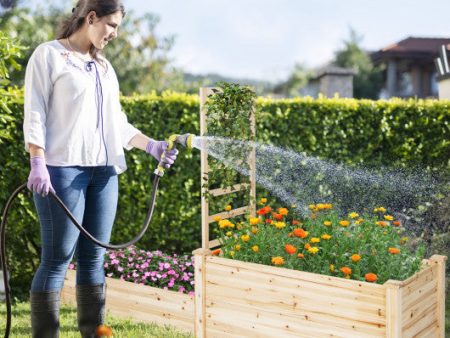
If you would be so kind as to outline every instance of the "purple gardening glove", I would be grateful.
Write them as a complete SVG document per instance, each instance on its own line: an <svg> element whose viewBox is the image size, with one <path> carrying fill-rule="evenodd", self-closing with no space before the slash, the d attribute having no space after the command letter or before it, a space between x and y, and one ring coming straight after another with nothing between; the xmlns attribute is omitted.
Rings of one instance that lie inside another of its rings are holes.
<svg viewBox="0 0 450 338"><path fill-rule="evenodd" d="M167 142L163 141L156 141L151 138L146 147L146 152L154 157L158 162L162 162L162 166L167 169L173 164L176 159L178 152L178 150L174 148L170 150L165 153L165 157L161 160L162 153L166 150L168 146Z"/></svg>
<svg viewBox="0 0 450 338"><path fill-rule="evenodd" d="M55 192L51 184L49 173L45 163L45 158L37 156L30 159L31 169L28 179L27 187L32 191L36 192L44 197L48 195L49 191L55 193Z"/></svg>

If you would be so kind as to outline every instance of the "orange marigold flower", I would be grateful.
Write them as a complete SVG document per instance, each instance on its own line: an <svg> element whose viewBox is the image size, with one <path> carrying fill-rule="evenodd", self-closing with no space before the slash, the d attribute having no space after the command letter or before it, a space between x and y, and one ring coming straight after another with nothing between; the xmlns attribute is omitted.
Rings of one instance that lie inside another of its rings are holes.
<svg viewBox="0 0 450 338"><path fill-rule="evenodd" d="M351 256L351 260L354 262L358 262L361 258L362 257L358 254L354 254Z"/></svg>
<svg viewBox="0 0 450 338"><path fill-rule="evenodd" d="M305 249L308 250L312 247L311 246L309 243L306 243L304 246Z"/></svg>
<svg viewBox="0 0 450 338"><path fill-rule="evenodd" d="M395 226L401 226L401 222L398 220L396 220L391 223Z"/></svg>
<svg viewBox="0 0 450 338"><path fill-rule="evenodd" d="M387 225L388 224L384 221L378 221L377 220L376 225L383 227L386 227Z"/></svg>
<svg viewBox="0 0 450 338"><path fill-rule="evenodd" d="M350 275L352 273L352 269L349 267L345 266L341 268L340 267L340 271L346 275Z"/></svg>
<svg viewBox="0 0 450 338"><path fill-rule="evenodd" d="M274 221L270 219L266 219L266 223L268 224L272 224L273 222Z"/></svg>
<svg viewBox="0 0 450 338"><path fill-rule="evenodd" d="M284 263L284 258L279 256L275 256L277 257L272 257L272 261L271 259L272 264L277 265L283 265Z"/></svg>
<svg viewBox="0 0 450 338"><path fill-rule="evenodd" d="M339 221L339 224L344 227L348 227L350 224L351 223L347 220L343 220Z"/></svg>
<svg viewBox="0 0 450 338"><path fill-rule="evenodd" d="M294 225L301 225L301 222L297 220L292 220L291 224Z"/></svg>
<svg viewBox="0 0 450 338"><path fill-rule="evenodd" d="M304 259L304 254L302 253L298 253L297 257L303 259Z"/></svg>
<svg viewBox="0 0 450 338"><path fill-rule="evenodd" d="M256 234L258 232L258 228L256 227L252 227L252 231L251 229L252 234Z"/></svg>
<svg viewBox="0 0 450 338"><path fill-rule="evenodd" d="M368 282L376 282L378 278L376 274L372 273L369 273L365 274L365 280Z"/></svg>
<svg viewBox="0 0 450 338"><path fill-rule="evenodd" d="M297 237L302 238L306 238L308 236L308 232L304 230L301 228L297 228L293 230L294 235Z"/></svg>
<svg viewBox="0 0 450 338"><path fill-rule="evenodd" d="M219 255L221 251L221 249L217 249L215 250L214 250L210 253L213 255Z"/></svg>
<svg viewBox="0 0 450 338"><path fill-rule="evenodd" d="M266 206L262 208L257 211L257 214L260 215L264 215L268 214L271 210L271 207L270 206Z"/></svg>
<svg viewBox="0 0 450 338"><path fill-rule="evenodd" d="M278 211L278 213L282 215L282 216L286 216L288 213L288 209L286 208L279 208Z"/></svg>
<svg viewBox="0 0 450 338"><path fill-rule="evenodd" d="M283 215L282 215L278 213L273 213L273 217L277 220L279 221L283 220Z"/></svg>
<svg viewBox="0 0 450 338"><path fill-rule="evenodd" d="M298 249L294 246L290 244L286 244L285 247L285 252L291 255L295 253L297 250Z"/></svg>
<svg viewBox="0 0 450 338"><path fill-rule="evenodd" d="M316 219L316 214L314 213L311 214L311 219Z"/></svg>
<svg viewBox="0 0 450 338"><path fill-rule="evenodd" d="M391 247L388 249L389 253L394 254L398 254L400 253L400 249L393 247Z"/></svg>
<svg viewBox="0 0 450 338"><path fill-rule="evenodd" d="M98 337L102 337L106 336L107 337L111 337L112 335L112 330L111 328L107 326L102 324L102 325L97 326L96 330L96 334Z"/></svg>

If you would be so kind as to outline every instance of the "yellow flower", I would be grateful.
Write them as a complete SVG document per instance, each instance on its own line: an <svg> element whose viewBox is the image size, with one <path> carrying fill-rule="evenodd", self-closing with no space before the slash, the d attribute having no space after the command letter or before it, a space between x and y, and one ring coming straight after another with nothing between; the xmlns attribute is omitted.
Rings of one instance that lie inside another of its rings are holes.
<svg viewBox="0 0 450 338"><path fill-rule="evenodd" d="M407 241L408 243L409 237L402 237L400 240L400 244L405 244Z"/></svg>
<svg viewBox="0 0 450 338"><path fill-rule="evenodd" d="M355 212L351 212L349 215L350 218L354 219L359 217L359 214Z"/></svg>
<svg viewBox="0 0 450 338"><path fill-rule="evenodd" d="M277 265L283 265L284 263L284 258L279 256L275 256L277 257L272 257L272 264Z"/></svg>
<svg viewBox="0 0 450 338"><path fill-rule="evenodd" d="M314 204L310 204L309 207L310 210L314 210L316 207Z"/></svg>
<svg viewBox="0 0 450 338"><path fill-rule="evenodd" d="M339 221L339 224L344 227L348 227L350 224L350 222L346 220L341 220L343 221Z"/></svg>
<svg viewBox="0 0 450 338"><path fill-rule="evenodd" d="M310 247L308 250L308 252L312 254L316 254L319 250L319 248L317 247Z"/></svg>
<svg viewBox="0 0 450 338"><path fill-rule="evenodd" d="M251 217L250 220L250 224L253 225L257 225L259 222L260 221L259 218L255 218Z"/></svg>
<svg viewBox="0 0 450 338"><path fill-rule="evenodd" d="M247 242L250 240L250 236L246 234L241 236L242 241Z"/></svg>
<svg viewBox="0 0 450 338"><path fill-rule="evenodd" d="M384 215L384 219L388 221L391 221L395 218L393 216L389 215Z"/></svg>
<svg viewBox="0 0 450 338"><path fill-rule="evenodd" d="M259 247L257 245L253 245L255 246L252 246L252 251L255 252L259 252Z"/></svg>
<svg viewBox="0 0 450 338"><path fill-rule="evenodd" d="M329 268L331 272L334 272L335 270L335 266L332 264L331 263Z"/></svg>
<svg viewBox="0 0 450 338"><path fill-rule="evenodd" d="M358 254L354 254L351 256L351 260L354 262L358 262L361 258L362 257Z"/></svg>
<svg viewBox="0 0 450 338"><path fill-rule="evenodd" d="M328 234L323 234L321 237L322 239L327 240L331 239L332 236Z"/></svg>
<svg viewBox="0 0 450 338"><path fill-rule="evenodd" d="M241 245L237 244L237 246L236 244L234 248L237 252L238 251L241 249Z"/></svg>
<svg viewBox="0 0 450 338"><path fill-rule="evenodd" d="M229 253L231 257L234 257L235 253L235 251L230 251Z"/></svg>
<svg viewBox="0 0 450 338"><path fill-rule="evenodd" d="M231 237L232 236L232 232L230 231L229 230L226 234L227 237Z"/></svg>
<svg viewBox="0 0 450 338"><path fill-rule="evenodd" d="M267 203L267 198L261 198L260 200L260 204L264 204Z"/></svg>
<svg viewBox="0 0 450 338"><path fill-rule="evenodd" d="M296 204L293 204L292 203L291 208L295 209L293 208L296 208Z"/></svg>
<svg viewBox="0 0 450 338"><path fill-rule="evenodd" d="M224 209L227 211L230 211L232 209L231 205L226 205Z"/></svg>
<svg viewBox="0 0 450 338"><path fill-rule="evenodd" d="M358 225L364 222L364 219L362 218L360 218L354 222Z"/></svg>
<svg viewBox="0 0 450 338"><path fill-rule="evenodd" d="M283 222L278 222L274 223L274 224L277 229L281 229L285 227L287 225Z"/></svg>
<svg viewBox="0 0 450 338"><path fill-rule="evenodd" d="M310 240L311 243L319 243L320 242L320 238L314 237L313 236Z"/></svg>
<svg viewBox="0 0 450 338"><path fill-rule="evenodd" d="M375 212L385 213L386 211L387 210L383 207L377 207L379 208L375 208L374 211Z"/></svg>
<svg viewBox="0 0 450 338"><path fill-rule="evenodd" d="M219 227L222 229L230 226L229 225L231 222L228 220L227 219L223 220L220 220L219 223Z"/></svg>
<svg viewBox="0 0 450 338"><path fill-rule="evenodd" d="M387 223L383 221L378 221L374 223L377 223L375 224L382 227L386 227L387 225Z"/></svg>
<svg viewBox="0 0 450 338"><path fill-rule="evenodd" d="M330 221L325 221L322 223L326 226L331 226L332 224L332 222Z"/></svg>
<svg viewBox="0 0 450 338"><path fill-rule="evenodd" d="M216 216L213 218L215 222L219 222L221 219L221 217L220 216Z"/></svg>
<svg viewBox="0 0 450 338"><path fill-rule="evenodd" d="M252 227L252 231L251 229L252 234L256 234L258 232L258 228L256 227Z"/></svg>

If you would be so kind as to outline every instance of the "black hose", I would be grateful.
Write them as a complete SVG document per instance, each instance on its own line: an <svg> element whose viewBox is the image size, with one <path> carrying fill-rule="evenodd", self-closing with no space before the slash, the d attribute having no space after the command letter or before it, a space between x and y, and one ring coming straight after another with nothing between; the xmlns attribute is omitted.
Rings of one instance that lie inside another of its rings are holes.
<svg viewBox="0 0 450 338"><path fill-rule="evenodd" d="M7 318L4 338L9 338L11 326L11 291L9 283L8 275L6 251L5 245L6 243L5 236L6 222L11 205L13 201L21 191L27 189L27 185L25 182L15 190L10 196L3 210L0 228L0 249L1 247L0 258L5 289L5 295L7 314ZM146 231L151 221L154 209L154 205L159 182L161 176L155 174L152 190L149 208L143 228L140 231L133 239L128 242L121 244L110 244L101 242L91 235L78 222L66 206L57 195L50 192L49 195L51 195L66 213L80 232L92 241L102 247L114 250L125 248L134 244L142 238Z"/></svg>

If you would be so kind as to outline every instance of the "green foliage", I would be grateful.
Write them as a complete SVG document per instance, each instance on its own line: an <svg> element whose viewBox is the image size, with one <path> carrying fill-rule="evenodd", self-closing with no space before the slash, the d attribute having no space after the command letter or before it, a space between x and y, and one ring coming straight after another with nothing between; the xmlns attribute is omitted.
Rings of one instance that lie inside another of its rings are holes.
<svg viewBox="0 0 450 338"><path fill-rule="evenodd" d="M245 141L254 141L254 135L252 134L250 121L253 112L256 95L249 87L236 84L229 84L221 82L214 94L210 95L205 104L205 109L207 120L207 130L205 136L210 136L228 138ZM224 160L220 161L210 157L208 163L210 170L208 181L203 184L202 188L228 188L237 183L249 183L249 178L241 175L231 168L223 164L230 161L243 161L242 167L249 171L249 164L247 160L251 150L250 146L243 146L240 144L230 146L226 151ZM223 206L229 202L225 199L219 199ZM204 191L206 197L209 198L208 192ZM220 144L214 146L220 147Z"/></svg>
<svg viewBox="0 0 450 338"><path fill-rule="evenodd" d="M366 51L363 50L361 46L362 37L357 34L353 29L351 29L349 40L344 41L344 48L336 52L334 63L338 66L346 68L350 68L356 71L356 75L354 77L353 85L355 98L360 98L377 99L380 91L383 85L382 70L380 67L374 67L370 58Z"/></svg>
<svg viewBox="0 0 450 338"><path fill-rule="evenodd" d="M450 134L450 101L408 100L377 101L348 99L302 99L276 100L260 98L256 100L256 136L258 141L290 148L297 152L305 152L323 158L330 158L343 163L366 164L371 166L419 164L443 172L449 172ZM188 151L181 148L176 164L167 171L160 184L154 218L147 233L139 244L140 248L148 250L160 249L165 252L187 253L200 246L201 225L200 210L200 153L196 150ZM144 133L156 139L163 139L174 133L186 133L199 134L199 96L166 92L160 95L154 93L144 96L122 97L122 106L130 121ZM14 202L7 228L7 251L13 279L12 283L14 295L26 297L32 274L38 264L39 250L39 226L32 199L28 193ZM118 213L112 237L112 243L124 242L134 236L144 221L150 197L152 173L157 164L151 157L138 149L126 153L128 169L120 178ZM6 130L12 138L6 139L0 148L0 209L14 189L25 182L29 174L28 157L24 149L22 128L23 118L23 92L10 90L10 96L5 98L9 111L2 109L0 113L8 117L0 120L0 130Z"/></svg>
<svg viewBox="0 0 450 338"><path fill-rule="evenodd" d="M264 213L258 218L252 218L248 221L241 222L235 227L231 222L221 230L222 255L229 258L268 265L280 265L287 268L332 276L343 277L364 281L367 273L377 274L377 283L382 284L390 279L399 280L404 280L420 270L421 262L424 257L425 248L423 244L415 253L407 246L408 238L404 236L405 229L400 226L385 220L383 213L363 215L362 219L356 212L343 219L334 210L320 209L313 205L310 217L294 220L285 207L283 216L281 209L276 220L271 211L266 212L267 205L258 211ZM351 268L351 273L341 271L343 267ZM274 257L280 258L278 262L274 261ZM393 249L398 251L389 251Z"/></svg>

